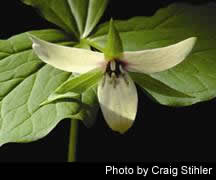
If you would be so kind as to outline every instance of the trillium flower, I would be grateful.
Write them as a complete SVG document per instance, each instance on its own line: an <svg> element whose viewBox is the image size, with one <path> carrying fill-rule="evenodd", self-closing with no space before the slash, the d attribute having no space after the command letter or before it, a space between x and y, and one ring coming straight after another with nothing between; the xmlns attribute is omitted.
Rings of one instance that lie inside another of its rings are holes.
<svg viewBox="0 0 216 180"><path fill-rule="evenodd" d="M104 53L83 49L72 47L67 47L50 43L39 39L31 34L30 37L33 43L32 47L37 56L46 63L54 67L64 71L82 74L87 73L91 71L98 70L102 72L98 82L97 92L98 100L106 122L112 130L122 133L125 133L132 125L135 119L137 111L138 99L136 87L128 72L136 72L148 74L164 71L173 67L182 62L191 51L195 43L196 39L195 37L191 37L176 44L161 48L129 52L127 51L123 52L122 43L119 35L111 20L109 31L107 44Z"/></svg>

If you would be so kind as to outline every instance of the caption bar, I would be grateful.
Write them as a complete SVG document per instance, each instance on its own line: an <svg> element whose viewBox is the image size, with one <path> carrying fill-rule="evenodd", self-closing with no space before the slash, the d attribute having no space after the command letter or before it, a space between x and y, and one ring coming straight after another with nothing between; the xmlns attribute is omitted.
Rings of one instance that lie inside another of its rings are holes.
<svg viewBox="0 0 216 180"><path fill-rule="evenodd" d="M172 167L173 166L165 167L159 167L161 166L153 165L155 166L147 167L138 166L134 167L124 166L125 167L109 166L104 167L106 168L105 171L106 175L138 175L146 177L150 175L153 176L153 175L158 176L156 175L171 176L176 177L180 175L212 175L214 174L214 170L212 167L196 166L188 166Z"/></svg>

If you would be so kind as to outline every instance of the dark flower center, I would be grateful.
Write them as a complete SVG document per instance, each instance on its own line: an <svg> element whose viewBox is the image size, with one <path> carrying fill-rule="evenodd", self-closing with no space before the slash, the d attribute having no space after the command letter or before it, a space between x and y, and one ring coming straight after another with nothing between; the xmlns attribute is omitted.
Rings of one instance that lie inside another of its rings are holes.
<svg viewBox="0 0 216 180"><path fill-rule="evenodd" d="M126 76L124 68L123 68L125 64L122 62L118 60L113 60L109 62L108 62L105 73L104 72L103 85L101 86L104 86L106 79L107 74L109 78L109 83L113 84L114 89L118 83L118 78L122 77L127 85L129 84L129 82Z"/></svg>
<svg viewBox="0 0 216 180"><path fill-rule="evenodd" d="M106 68L106 72L111 78L112 74L116 74L114 75L118 78L121 74L124 74L124 70L123 67L124 65L121 61L117 60L112 60L114 61L109 61L109 63L108 63Z"/></svg>

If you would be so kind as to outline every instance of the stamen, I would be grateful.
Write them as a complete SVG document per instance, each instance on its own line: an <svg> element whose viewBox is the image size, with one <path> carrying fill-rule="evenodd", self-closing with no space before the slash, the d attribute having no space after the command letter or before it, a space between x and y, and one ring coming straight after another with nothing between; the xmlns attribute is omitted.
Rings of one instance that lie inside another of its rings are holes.
<svg viewBox="0 0 216 180"><path fill-rule="evenodd" d="M102 83L102 88L107 82L113 85L113 89L114 88L118 85L119 81L118 77L119 78L123 78L125 83L128 85L129 85L129 80L127 76L126 72L123 67L121 63L121 61L116 60L110 61L107 65L106 70L104 74L103 82ZM108 76L108 79L106 79L106 76Z"/></svg>
<svg viewBox="0 0 216 180"><path fill-rule="evenodd" d="M115 73L113 71L111 74L111 79L110 83L114 85L113 86L115 89L117 82L117 77Z"/></svg>
<svg viewBox="0 0 216 180"><path fill-rule="evenodd" d="M114 82L112 81L116 79L116 75L113 71L111 74L111 82Z"/></svg>
<svg viewBox="0 0 216 180"><path fill-rule="evenodd" d="M115 61L111 61L110 63L110 67L111 71L115 71L116 69L116 62Z"/></svg>
<svg viewBox="0 0 216 180"><path fill-rule="evenodd" d="M119 65L119 69L122 74L125 74L125 72L121 65Z"/></svg>
<svg viewBox="0 0 216 180"><path fill-rule="evenodd" d="M102 87L104 87L106 79L106 73L104 73L102 81Z"/></svg>
<svg viewBox="0 0 216 180"><path fill-rule="evenodd" d="M129 85L129 81L125 74L122 74L122 76L126 84Z"/></svg>

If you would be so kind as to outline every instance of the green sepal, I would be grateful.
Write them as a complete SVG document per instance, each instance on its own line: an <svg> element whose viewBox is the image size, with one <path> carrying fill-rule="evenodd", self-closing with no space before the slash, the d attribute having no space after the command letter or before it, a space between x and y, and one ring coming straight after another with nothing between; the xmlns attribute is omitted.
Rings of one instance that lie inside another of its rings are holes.
<svg viewBox="0 0 216 180"><path fill-rule="evenodd" d="M61 85L49 96L47 100L40 104L42 106L53 102L57 100L59 101L61 99L76 98L89 89L95 86L102 77L103 76L103 72L99 69L96 69L88 72L74 77L74 76L65 82Z"/></svg>
<svg viewBox="0 0 216 180"><path fill-rule="evenodd" d="M116 28L112 19L110 21L109 27L109 31L107 37L107 41L104 51L105 59L110 61L111 60L118 58L120 58L122 54L123 50L122 40L121 39L119 33Z"/></svg>

